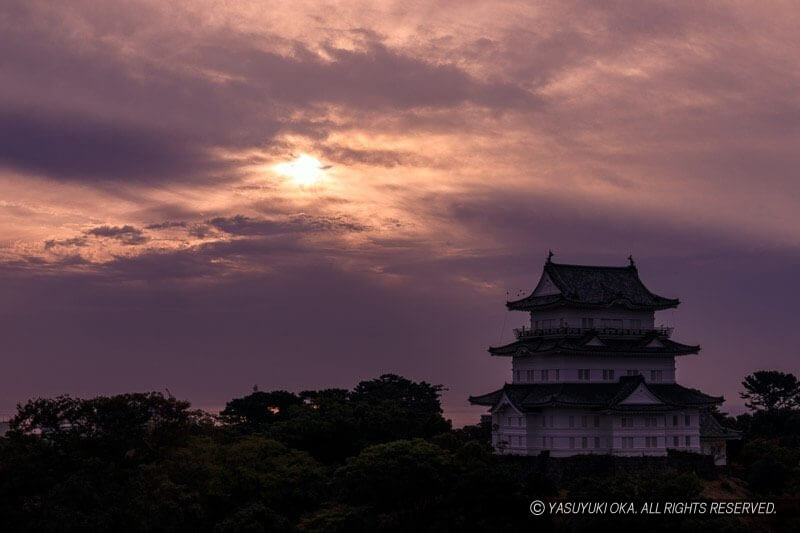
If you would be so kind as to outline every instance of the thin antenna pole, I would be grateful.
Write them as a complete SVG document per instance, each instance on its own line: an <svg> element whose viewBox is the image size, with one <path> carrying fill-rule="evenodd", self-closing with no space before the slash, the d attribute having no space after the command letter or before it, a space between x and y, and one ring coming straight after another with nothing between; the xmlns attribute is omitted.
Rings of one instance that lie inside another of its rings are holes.
<svg viewBox="0 0 800 533"><path fill-rule="evenodd" d="M504 315L503 325L502 326L498 343L499 345L502 341L503 337L508 315L507 311ZM506 294L506 300L508 300L509 292L507 289Z"/></svg>

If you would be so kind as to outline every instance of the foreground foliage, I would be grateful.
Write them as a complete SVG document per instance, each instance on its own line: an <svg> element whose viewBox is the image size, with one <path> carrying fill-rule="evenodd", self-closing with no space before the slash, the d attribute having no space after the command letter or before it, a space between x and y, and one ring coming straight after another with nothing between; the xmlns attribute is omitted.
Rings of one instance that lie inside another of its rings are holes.
<svg viewBox="0 0 800 533"><path fill-rule="evenodd" d="M230 401L218 418L191 409L189 404L157 393L121 395L84 400L67 397L33 400L19 407L8 434L0 440L0 505L4 530L13 531L376 531L425 531L578 530L637 525L643 517L532 517L527 508L531 501L702 500L707 472L690 469L608 473L609 457L584 458L578 468L554 473L551 461L501 457L491 454L488 425L453 430L443 417L439 401L440 386L414 382L398 376L388 375L360 383L353 390L331 389L294 394L286 391L258 392ZM746 483L754 497L792 497L799 493L800 466L798 411L774 406L734 419L720 415L720 420L745 432L747 439L735 455L734 473ZM650 530L735 530L738 522L729 519L676 516L647 522ZM774 521L759 524L778 528ZM758 531L759 522L747 526Z"/></svg>

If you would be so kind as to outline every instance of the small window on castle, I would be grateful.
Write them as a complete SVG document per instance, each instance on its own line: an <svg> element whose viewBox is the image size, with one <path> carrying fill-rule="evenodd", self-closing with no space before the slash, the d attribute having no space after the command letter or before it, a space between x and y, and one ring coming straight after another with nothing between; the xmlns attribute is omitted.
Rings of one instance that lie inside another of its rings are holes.
<svg viewBox="0 0 800 533"><path fill-rule="evenodd" d="M592 318L582 318L582 328L586 329L590 329L594 328L594 319Z"/></svg>
<svg viewBox="0 0 800 533"><path fill-rule="evenodd" d="M622 417L621 420L621 426L624 427L631 427L633 426L632 419L629 417Z"/></svg>
<svg viewBox="0 0 800 533"><path fill-rule="evenodd" d="M582 437L581 441L581 445L582 449L587 449L588 445L588 438L586 437Z"/></svg>
<svg viewBox="0 0 800 533"><path fill-rule="evenodd" d="M581 425L583 428L587 428L588 426L588 417L585 415L584 414L581 418Z"/></svg>
<svg viewBox="0 0 800 533"><path fill-rule="evenodd" d="M629 328L632 329L641 329L642 327L642 323L641 319L630 319L629 322Z"/></svg>
<svg viewBox="0 0 800 533"><path fill-rule="evenodd" d="M578 369L578 379L583 381L587 381L591 378L589 377L590 373L589 369Z"/></svg>
<svg viewBox="0 0 800 533"><path fill-rule="evenodd" d="M574 427L574 416L569 416L569 427L572 428Z"/></svg>
<svg viewBox="0 0 800 533"><path fill-rule="evenodd" d="M615 372L613 369L604 369L603 372L603 380L609 381L613 381Z"/></svg>
<svg viewBox="0 0 800 533"><path fill-rule="evenodd" d="M691 416L689 415L685 415L685 426L690 426L691 424Z"/></svg>
<svg viewBox="0 0 800 533"><path fill-rule="evenodd" d="M600 447L600 437L594 437L594 447L595 449L599 449Z"/></svg>
<svg viewBox="0 0 800 533"><path fill-rule="evenodd" d="M628 369L626 372L627 376L634 376L639 375L639 371L636 369Z"/></svg>
<svg viewBox="0 0 800 533"><path fill-rule="evenodd" d="M549 371L547 370L542 370L540 371L541 381L548 381L549 379Z"/></svg>
<svg viewBox="0 0 800 533"><path fill-rule="evenodd" d="M685 445L686 447L690 447L691 445L691 436L687 436L689 435L685 436Z"/></svg>
<svg viewBox="0 0 800 533"><path fill-rule="evenodd" d="M673 446L677 448L679 445L679 437L677 436L673 436Z"/></svg>
<svg viewBox="0 0 800 533"><path fill-rule="evenodd" d="M600 416L596 415L592 418L594 418L594 426L595 428L599 428L600 426Z"/></svg>
<svg viewBox="0 0 800 533"><path fill-rule="evenodd" d="M560 381L560 373L559 369L555 369L554 371L555 377L555 381Z"/></svg>
<svg viewBox="0 0 800 533"><path fill-rule="evenodd" d="M542 437L542 448L546 448L546 439L547 439L546 437Z"/></svg>
<svg viewBox="0 0 800 533"><path fill-rule="evenodd" d="M573 437L569 437L569 447L570 449L574 449L575 447L575 438Z"/></svg>
<svg viewBox="0 0 800 533"><path fill-rule="evenodd" d="M678 426L678 417L677 415L673 415L673 426ZM676 438L677 440L677 437Z"/></svg>
<svg viewBox="0 0 800 533"><path fill-rule="evenodd" d="M651 370L651 374L650 379L651 382L661 382L663 374L662 375L662 370Z"/></svg>

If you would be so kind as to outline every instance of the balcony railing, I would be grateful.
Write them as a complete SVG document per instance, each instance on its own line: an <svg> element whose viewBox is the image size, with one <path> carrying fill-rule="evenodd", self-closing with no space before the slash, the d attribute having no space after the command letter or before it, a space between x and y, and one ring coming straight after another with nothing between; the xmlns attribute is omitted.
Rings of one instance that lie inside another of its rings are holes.
<svg viewBox="0 0 800 533"><path fill-rule="evenodd" d="M672 327L644 328L591 328L563 327L540 329L535 329L523 326L513 330L517 339L536 337L561 336L581 336L590 331L596 331L598 334L606 336L610 335L627 336L641 336L646 334L655 333L661 336L670 337L673 331Z"/></svg>

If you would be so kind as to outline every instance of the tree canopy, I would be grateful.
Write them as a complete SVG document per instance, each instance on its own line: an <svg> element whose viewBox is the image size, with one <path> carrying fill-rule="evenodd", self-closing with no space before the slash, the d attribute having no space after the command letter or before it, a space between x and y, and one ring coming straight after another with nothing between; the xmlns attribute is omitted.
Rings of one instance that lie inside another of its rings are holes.
<svg viewBox="0 0 800 533"><path fill-rule="evenodd" d="M739 394L746 402L746 406L751 409L760 410L790 409L800 407L800 383L795 375L774 370L766 371L762 370L746 376L742 384L745 390Z"/></svg>
<svg viewBox="0 0 800 533"><path fill-rule="evenodd" d="M635 518L621 516L609 522L532 516L527 510L532 499L668 499L683 500L699 498L703 485L701 470L646 473L607 470L609 456L576 457L579 476L567 475L548 457L526 458L493 455L488 424L453 429L443 416L440 402L441 386L388 374L358 383L353 389L326 389L300 392L258 391L231 400L217 417L192 409L189 403L157 393L135 393L84 399L66 396L32 400L20 405L7 434L0 439L0 507L5 531L301 531L308 532L411 531L586 530L615 524L624 528L635 524ZM732 468L755 494L777 497L798 492L799 411L774 401L772 410L762 409L735 419L716 413L725 423L744 429L749 439ZM659 530L698 529L729 531L739 524L723 519L704 521L692 516L674 516L652 526Z"/></svg>

